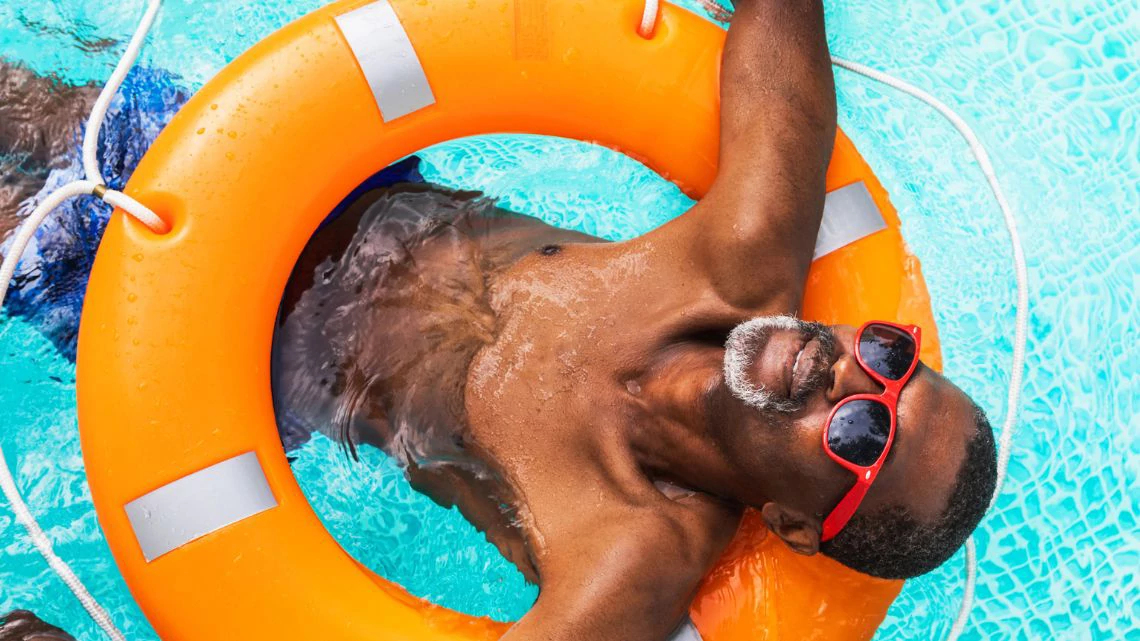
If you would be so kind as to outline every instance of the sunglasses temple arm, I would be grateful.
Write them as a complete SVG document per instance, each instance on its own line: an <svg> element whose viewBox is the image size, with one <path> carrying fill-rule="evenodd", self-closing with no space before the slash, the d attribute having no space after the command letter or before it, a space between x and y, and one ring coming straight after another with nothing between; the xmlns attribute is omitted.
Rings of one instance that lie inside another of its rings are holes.
<svg viewBox="0 0 1140 641"><path fill-rule="evenodd" d="M821 541L827 541L835 537L846 525L852 517L868 491L870 486L869 482L860 477L856 484L850 489L836 507L825 520L822 527Z"/></svg>

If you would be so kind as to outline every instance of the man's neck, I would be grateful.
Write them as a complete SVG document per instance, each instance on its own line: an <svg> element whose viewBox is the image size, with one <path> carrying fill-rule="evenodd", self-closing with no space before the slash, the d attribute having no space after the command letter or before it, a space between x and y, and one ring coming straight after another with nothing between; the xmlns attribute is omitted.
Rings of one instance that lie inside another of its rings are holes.
<svg viewBox="0 0 1140 641"><path fill-rule="evenodd" d="M637 394L654 420L634 432L632 444L648 470L660 479L731 501L736 501L734 475L732 469L714 436L715 431L710 423L709 407L710 395L722 382L723 349L696 346L677 351L665 360L641 383Z"/></svg>

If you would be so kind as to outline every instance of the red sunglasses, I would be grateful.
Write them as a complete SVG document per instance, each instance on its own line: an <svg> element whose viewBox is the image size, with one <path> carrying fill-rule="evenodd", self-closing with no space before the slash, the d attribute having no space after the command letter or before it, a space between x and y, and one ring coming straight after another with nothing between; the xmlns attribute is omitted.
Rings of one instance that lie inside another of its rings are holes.
<svg viewBox="0 0 1140 641"><path fill-rule="evenodd" d="M881 321L866 322L856 333L854 351L857 362L868 375L885 388L880 394L855 394L844 399L833 408L827 420L823 436L823 448L833 460L857 476L856 483L823 521L821 541L826 541L835 537L848 523L869 491L890 451L896 431L898 398L902 389L911 378L918 364L921 344L921 328L911 325L902 325Z"/></svg>

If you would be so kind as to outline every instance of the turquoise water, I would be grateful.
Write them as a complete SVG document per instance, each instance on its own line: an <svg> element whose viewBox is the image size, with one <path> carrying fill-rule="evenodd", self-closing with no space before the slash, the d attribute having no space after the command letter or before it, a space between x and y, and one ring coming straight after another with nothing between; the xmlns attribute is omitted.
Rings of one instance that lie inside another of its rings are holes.
<svg viewBox="0 0 1140 641"><path fill-rule="evenodd" d="M827 3L830 41L835 54L887 70L932 91L966 117L987 145L1019 221L1030 269L1032 313L1025 390L1009 478L997 507L978 530L979 598L967 639L1140 639L1140 537L1136 522L1140 491L1140 370L1134 357L1140 333L1140 135L1140 9L1134 1L1032 2L838 0ZM1001 424L1009 375L1014 296L1008 240L984 182L957 134L926 107L861 78L837 71L841 122L893 195L911 248L923 261L946 354L946 371ZM372 451L362 465L349 465L335 447L319 439L299 451L295 471L313 505L346 549L371 567L430 599L467 611L509 619L525 612L535 593L454 511L442 510L409 489L395 469ZM74 368L28 325L18 321L0 324L0 442L17 469L19 485L59 549L133 639L155 638L115 570L90 506L75 425ZM610 238L633 236L683 211L689 203L676 189L625 157L594 147L543 139L494 138L456 142L425 152L425 176L443 184L484 189L514 209ZM0 2L0 56L74 82L104 79L137 18L135 3L102 3L89 0L14 3ZM273 29L319 4L212 1L165 6L142 63L180 74L184 86L194 90L228 60ZM97 633L0 504L0 610L27 607L87 640ZM908 584L879 634L880 639L939 639L947 632L961 596L962 555L939 570Z"/></svg>

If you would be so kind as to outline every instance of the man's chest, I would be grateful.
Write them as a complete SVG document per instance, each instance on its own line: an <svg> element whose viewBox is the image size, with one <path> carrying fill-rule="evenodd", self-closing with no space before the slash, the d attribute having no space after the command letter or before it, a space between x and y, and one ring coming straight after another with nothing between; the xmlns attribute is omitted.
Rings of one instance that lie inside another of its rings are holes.
<svg viewBox="0 0 1140 641"><path fill-rule="evenodd" d="M525 444L532 451L541 444L583 441L588 433L618 434L630 423L652 420L652 413L639 395L666 353L673 354L688 328L703 321L699 301L693 305L646 266L645 255L611 246L570 246L551 257L532 254L498 276L488 287L489 303L496 316L495 339L480 348L471 360L466 379L465 406L475 438Z"/></svg>

